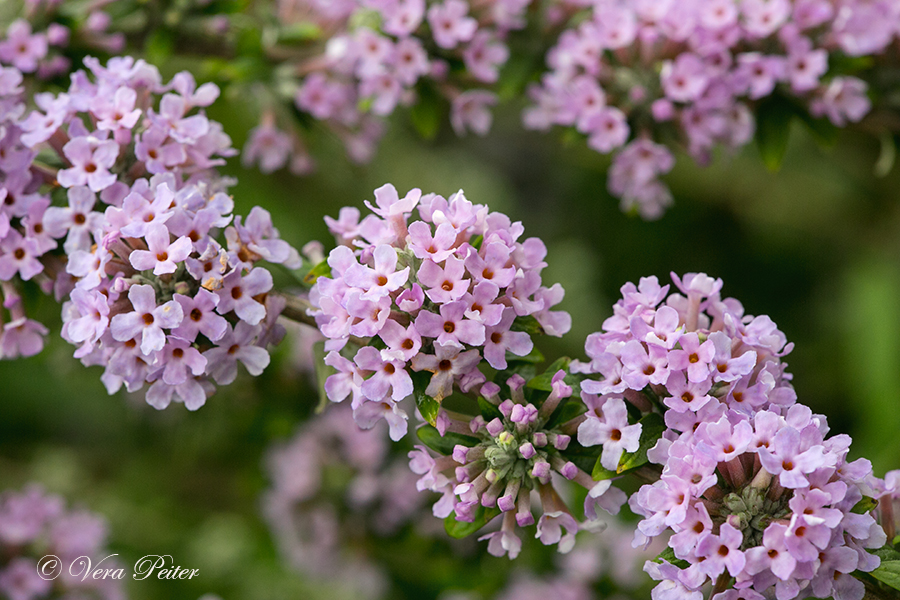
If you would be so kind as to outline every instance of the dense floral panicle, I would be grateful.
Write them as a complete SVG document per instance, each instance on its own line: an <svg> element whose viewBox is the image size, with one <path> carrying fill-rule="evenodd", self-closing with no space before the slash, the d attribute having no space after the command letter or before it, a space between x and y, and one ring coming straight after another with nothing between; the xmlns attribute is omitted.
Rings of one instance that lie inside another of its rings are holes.
<svg viewBox="0 0 900 600"><path fill-rule="evenodd" d="M626 499L626 495L607 480L598 482L561 454L568 446L581 418L548 427L551 416L560 403L572 394L572 388L563 382L565 372L561 370L553 376L551 393L539 407L525 401L522 392L525 380L516 375L508 381L512 398L501 400L498 385L488 383L482 386L481 393L497 407L499 416L487 421L481 416L468 420L441 412L437 421L438 432L442 435L449 431L475 437L479 443L470 447L457 444L451 456L432 458L427 449L421 446L409 454L411 470L422 476L418 483L419 490L426 489L443 494L433 509L435 516L443 518L453 513L457 521L472 522L481 507L498 509L503 513L501 530L480 537L489 541L488 550L492 555L516 558L521 549L521 541L515 533L516 528L536 524L532 509L532 496L535 491L540 498L541 514L537 522L536 536L545 545L557 544L561 553L568 553L575 545L575 535L580 528L591 529L603 524L597 520L597 506L615 515ZM587 523L578 523L553 485L553 478L561 478L575 482L588 490L584 508Z"/></svg>
<svg viewBox="0 0 900 600"><path fill-rule="evenodd" d="M826 438L828 428L825 419L799 403L788 407L771 401L767 407L750 414L716 402L695 414L698 418L671 425L667 435L649 455L664 468L658 482L645 486L629 500L633 511L645 517L638 525L634 544L639 545L668 531L673 534L667 542L675 557L687 565L647 563L646 570L655 579L663 581L656 590L678 590L675 597L700 598L699 588L708 581L724 580L736 589L747 589L783 600L813 596L820 598L835 597L859 600L864 596L864 584L850 574L857 570L870 571L879 566L879 559L865 550L884 546L886 534L871 513L854 510L863 498L874 494L871 463L864 459L847 462L851 439L844 434ZM728 592L715 597L729 598Z"/></svg>
<svg viewBox="0 0 900 600"><path fill-rule="evenodd" d="M781 357L791 351L791 346L769 317L745 315L741 303L733 298L721 298L722 280L710 277L704 273L689 273L680 278L673 273L672 278L679 291L669 294L669 285L660 286L656 277L643 278L637 286L630 283L622 287L622 297L613 308L613 315L603 323L603 331L589 335L584 348L591 362L575 364L573 370L602 376L600 380L588 379L582 382L582 399L589 409L585 420L578 429L578 442L585 446L603 445L601 463L605 469L616 470L623 453L636 451L641 432L641 424L629 424L626 401L644 412L649 412L651 399L656 399L665 410L665 421L668 427L698 422L727 408L749 416L774 405L788 407L797 400Z"/></svg>
<svg viewBox="0 0 900 600"><path fill-rule="evenodd" d="M272 485L263 498L263 512L284 560L307 577L341 583L354 593L354 598L383 598L388 584L387 575L376 561L363 550L366 536L390 536L406 525L431 519L425 507L426 499L415 491L416 476L408 470L401 455L392 456L384 431L362 431L352 422L349 406L330 406L325 412L304 423L289 441L270 450L266 462Z"/></svg>
<svg viewBox="0 0 900 600"><path fill-rule="evenodd" d="M507 354L526 356L534 347L529 333L517 330L517 322L531 318L548 334L562 336L571 326L569 315L552 309L564 297L561 286L543 287L540 275L547 249L537 237L519 241L525 230L521 223L469 201L461 191L447 198L413 189L402 199L389 183L375 191L375 205L365 202L372 212L363 218L357 208L344 208L337 219L325 218L339 245L330 252L327 261L331 275L319 277L311 293L316 321L326 339L327 363L339 372L326 380L325 388L331 401L340 402L350 395L356 421L365 427L384 417L391 425L391 437L396 440L406 433L406 414L396 404L414 391L410 371L425 371L433 373L425 393L439 401L452 393L455 385L466 391L484 382L483 361L498 371L507 368ZM347 345L352 336L371 339L378 346ZM417 209L419 218L409 221Z"/></svg>
<svg viewBox="0 0 900 600"><path fill-rule="evenodd" d="M550 70L528 91L533 103L523 115L526 128L547 129L555 125L571 127L586 136L588 146L601 154L615 153L608 181L609 190L621 199L624 210L634 208L646 218L658 218L672 198L659 177L669 171L675 162L669 148L652 142L656 139L671 139L671 127L675 126L687 151L700 163L709 162L714 146L742 147L752 138L755 127L752 107L774 94L796 98L814 117L827 117L836 127L861 120L871 108L866 81L833 70L840 55L854 57L884 53L900 32L900 8L893 2L794 0L715 0L690 0L647 2L603 0L580 4L545 60Z"/></svg>
<svg viewBox="0 0 900 600"><path fill-rule="evenodd" d="M728 408L747 416L774 406L788 407L795 402L796 396L781 358L793 348L768 316L747 316L738 300L720 297L722 281L700 273L689 273L680 278L672 273L678 291L669 295L669 286L660 286L656 277L642 278L638 286L630 283L622 287L623 297L614 305L614 314L603 323L603 331L589 335L585 345L590 362L575 365L574 370L602 376L599 380L589 379L582 382L582 399L589 408L587 419L579 427L578 440L584 446L603 445L602 466L615 471L622 454L637 450L641 425L629 425L626 401L646 412L650 401L648 395L659 400L666 409L665 420L668 426L698 422L708 415Z"/></svg>
<svg viewBox="0 0 900 600"><path fill-rule="evenodd" d="M299 76L290 82L296 89L294 100L296 108L315 119L344 142L349 157L356 162L368 162L384 130L383 120L397 109L423 100L416 97L423 88L442 96L452 104L452 125L459 136L471 131L484 136L491 124L490 107L497 103L497 95L485 88L495 83L510 54L506 38L510 31L524 28L530 0L491 0L476 3L465 0L409 0L385 2L353 0L336 3L309 2L285 3L278 17L284 23L314 24L329 34L310 52L297 53L285 47L286 61L295 65ZM247 164L256 162L266 172L287 166L296 173L305 173L313 164L298 128L282 121L280 130L271 111L265 111L245 150Z"/></svg>
<svg viewBox="0 0 900 600"><path fill-rule="evenodd" d="M0 495L0 549L4 558L0 571L0 594L5 598L15 599L84 597L112 600L124 597L124 587L119 579L105 579L81 578L79 558L87 557L94 565L111 555L106 549L107 523L99 515L83 510L66 508L64 500L58 496L46 494L38 485L30 485L20 491L6 491ZM124 569L114 557L103 562L104 569ZM42 559L48 555L53 555L61 562L57 566ZM62 569L55 580L49 577L53 568ZM41 576L41 565L45 568L46 578Z"/></svg>
<svg viewBox="0 0 900 600"><path fill-rule="evenodd" d="M105 66L91 57L84 59L87 70L74 73L67 93L37 95L36 108L26 115L22 104L6 113L5 161L1 161L0 208L0 282L11 321L3 326L0 349L4 358L38 353L46 328L26 318L16 283L34 279L63 303L63 338L78 346L74 355L88 365L104 365L103 381L111 393L122 387L134 392L148 382L147 402L162 409L175 398L193 410L203 405L215 385L233 382L239 360L251 374L258 375L270 362L265 346L278 340L283 331L275 322L284 300L267 295L273 285L272 274L258 263L264 261L297 268L300 255L279 237L268 212L256 206L245 219L233 215L234 200L224 192L229 183L213 170L235 152L219 124L206 118L203 109L216 99L219 90L212 84L197 85L188 73L179 73L166 85L155 66L127 57L113 59ZM57 154L56 191L44 192L44 173L52 167L38 167L34 161L38 151ZM4 69L0 93L16 103L22 77L15 70Z"/></svg>

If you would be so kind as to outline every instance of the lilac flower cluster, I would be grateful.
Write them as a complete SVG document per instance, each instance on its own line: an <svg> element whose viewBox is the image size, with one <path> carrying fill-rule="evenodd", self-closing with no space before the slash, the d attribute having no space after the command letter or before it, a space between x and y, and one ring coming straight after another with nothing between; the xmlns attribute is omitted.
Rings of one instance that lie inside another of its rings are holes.
<svg viewBox="0 0 900 600"><path fill-rule="evenodd" d="M47 332L43 326L24 319L13 281L34 279L63 302L63 338L78 347L74 355L87 365L104 365L103 381L111 394L124 385L131 392L151 382L146 401L160 409L176 398L190 409L199 408L214 389L212 382L227 384L235 379L238 360L257 376L270 361L265 346L278 341L283 331L275 322L284 300L267 295L273 284L271 273L256 263L263 260L296 269L300 264L299 254L279 237L268 213L256 206L245 220L232 215L234 202L224 191L229 182L216 174L214 168L235 153L220 124L207 118L202 109L216 100L219 88L209 83L198 87L191 75L183 71L165 86L155 66L126 57L111 60L105 67L93 58L84 59L93 79L84 70L74 73L67 93L36 95L37 109L20 119L21 107L6 116L12 118L4 144L0 242L0 279L13 321L4 327L4 356L14 356L8 338L16 334L19 354L32 354L41 348L34 334ZM58 187L44 194L42 184L49 179ZM34 161L40 149L51 164ZM224 229L222 244L216 237Z"/></svg>
<svg viewBox="0 0 900 600"><path fill-rule="evenodd" d="M589 148L604 154L615 152L608 182L610 192L621 198L624 210L635 208L646 218L657 218L671 201L671 194L658 177L671 169L674 159L668 147L652 141L677 139L700 164L708 162L715 144L743 147L754 134L753 107L768 96L781 95L798 100L815 117L826 117L838 128L861 119L871 110L865 81L835 70L837 56L861 57L884 53L900 31L900 10L894 2L861 0L690 0L643 0L639 1L599 0L578 10L546 59L550 70L529 92L534 104L524 114L525 126L534 129L547 129L555 125L572 127L586 136Z"/></svg>
<svg viewBox="0 0 900 600"><path fill-rule="evenodd" d="M627 498L623 491L611 486L611 480L594 481L591 476L562 455L582 419L578 417L558 425L547 425L561 401L572 395L572 388L563 382L565 371L559 370L552 379L552 391L539 407L526 401L523 391L526 381L516 374L507 383L512 397L501 401L499 385L492 383L483 384L481 395L497 408L497 416L488 421L482 416L469 419L454 418L443 411L436 424L441 436L449 432L475 437L475 446L456 445L451 456L431 457L426 448L420 446L409 454L411 470L422 476L418 483L419 490L427 489L443 494L433 509L435 516L443 518L453 513L457 521L474 522L477 511L494 508L503 513L502 529L479 538L489 540L488 551L495 556L509 555L510 560L516 558L521 549L521 541L515 533L516 526L525 527L535 523L532 507L533 491L539 494L542 513L537 522L536 537L545 545L557 544L560 553L568 553L575 545L575 535L580 528L598 528L597 506L615 515ZM576 520L555 488L552 479L555 473L588 489L583 510L589 522L581 524Z"/></svg>
<svg viewBox="0 0 900 600"><path fill-rule="evenodd" d="M637 451L641 430L641 424L629 424L626 401L645 413L652 411L652 400L665 409L665 423L669 427L684 429L727 407L739 413L749 415L772 406L789 406L797 400L781 358L793 348L769 317L745 315L742 305L733 298L720 298L722 281L703 274L689 273L680 278L673 273L672 277L680 293L669 294L669 285L660 286L657 277L642 278L638 286L629 283L621 288L623 296L614 306L614 314L603 323L603 332L589 335L584 348L591 362L577 365L573 369L590 374L601 374L601 381L589 379L582 382L582 398L589 410L578 431L578 441L585 446L603 445L601 464L605 469L616 470L623 453Z"/></svg>
<svg viewBox="0 0 900 600"><path fill-rule="evenodd" d="M329 398L337 403L351 396L356 422L367 428L384 417L390 424L391 437L396 440L405 435L407 415L397 404L415 389L409 370L433 373L424 393L439 402L458 387L465 392L485 382L482 361L498 371L507 368L507 354L526 356L534 347L529 333L516 330L521 320L531 318L547 334L559 336L568 331L572 322L568 314L550 309L562 300L564 292L559 284L546 288L540 280L547 248L537 237L518 241L524 232L522 224L469 201L461 191L447 198L413 189L402 199L390 183L375 191L376 206L366 203L373 213L361 219L356 208L343 208L338 219L325 218L339 244L328 256L329 276L319 276L310 296L320 331L328 338L326 363L339 371L324 383ZM346 344L353 336L370 340L374 345ZM420 218L409 222L416 208ZM347 357L339 352L346 347Z"/></svg>
<svg viewBox="0 0 900 600"><path fill-rule="evenodd" d="M720 599L733 597L723 591L730 581L748 599L769 597L773 591L778 598L833 597L861 600L865 592L863 583L849 574L857 570L867 572L879 567L879 559L864 549L884 546L887 536L870 513L857 514L853 507L873 492L871 463L865 459L847 462L850 438L844 434L825 439L828 427L824 419L798 403L788 408L775 404L750 416L719 403L695 425L679 425L669 429L678 438L662 441L655 451L664 471L658 482L645 486L631 498L632 509L646 518L639 523L635 544L668 530L674 532L668 543L676 558L687 565L647 563L646 570L672 598L702 598L699 589L706 581L716 581Z"/></svg>
<svg viewBox="0 0 900 600"><path fill-rule="evenodd" d="M425 498L415 492L415 477L401 460L392 460L386 438L380 427L371 431L362 431L353 423L348 406L334 406L304 423L286 444L274 447L268 454L267 463L272 485L263 498L263 511L284 558L294 568L313 579L341 583L341 587L353 591L356 598L384 598L388 578L373 557L359 550L360 542L367 534L390 535L406 524L421 520Z"/></svg>
<svg viewBox="0 0 900 600"><path fill-rule="evenodd" d="M495 83L510 54L505 39L509 31L524 28L529 0L491 0L476 3L465 0L387 0L291 1L279 2L279 23L286 27L298 23L328 33L327 43L318 45L313 53L290 59L294 72L299 74L294 102L299 110L320 122L343 141L350 159L367 163L384 131L383 118L394 112L398 105L408 105L417 101L417 88L427 87L451 102L451 123L459 136L471 131L483 136L491 126L490 107L498 102L495 94L482 87ZM296 173L307 172L313 164L297 131L285 132L276 127L271 113L266 113L244 150L247 162L258 162L265 173L289 164Z"/></svg>
<svg viewBox="0 0 900 600"><path fill-rule="evenodd" d="M634 543L638 547L666 533L671 554L644 567L653 578L660 581L653 598L700 600L702 585L713 582L713 598L778 599L831 596L861 600L864 584L849 573L876 569L880 560L865 550L883 546L886 535L868 509L855 510L862 500L888 490L873 477L870 462L864 459L847 463L850 439L846 434L827 438L827 421L797 402L781 357L792 349L770 318L746 316L738 300L720 298L721 281L702 274L671 275L680 293L670 294L655 278L643 278L638 286L626 283L603 332L591 335L585 344L590 363L575 366L584 373L601 373L602 380L582 380L582 397L589 410L578 430L578 440L583 446L602 445L600 467L619 472L622 453L637 451L642 432L640 424L631 424L626 401L643 414L664 409L665 431L646 455L651 463L662 465L662 473L628 499L632 511L644 518L638 525Z"/></svg>
<svg viewBox="0 0 900 600"><path fill-rule="evenodd" d="M0 495L0 596L14 600L29 600L35 598L92 598L108 600L116 600L126 597L120 580L112 578L96 579L81 576L87 567L85 556L94 566L110 554L105 550L107 527L105 520L89 511L66 509L63 498L46 494L39 486L31 485L20 491L7 491ZM112 558L103 562L103 568L110 569L123 568ZM59 562L38 561L48 555L54 555ZM53 572L58 572L58 578L52 579ZM42 566L47 577L41 576Z"/></svg>

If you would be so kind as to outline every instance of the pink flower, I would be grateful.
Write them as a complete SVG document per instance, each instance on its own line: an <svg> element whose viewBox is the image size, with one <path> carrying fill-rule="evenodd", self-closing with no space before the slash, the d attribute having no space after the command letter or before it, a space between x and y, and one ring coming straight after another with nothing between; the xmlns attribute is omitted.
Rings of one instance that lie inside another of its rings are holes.
<svg viewBox="0 0 900 600"><path fill-rule="evenodd" d="M156 301L156 293L150 285L134 285L129 289L128 296L134 311L117 315L112 318L110 330L114 339L120 341L128 341L140 335L141 339L141 350L146 356L152 352L161 350L165 344L166 336L162 329L171 329L177 327L183 319L183 313L180 305L173 300L157 306Z"/></svg>
<svg viewBox="0 0 900 600"><path fill-rule="evenodd" d="M477 21L473 18L468 16L468 3L462 0L446 0L441 4L435 4L428 9L427 18L436 43L440 48L451 49L455 47L461 42L466 42L472 39L478 27Z"/></svg>
<svg viewBox="0 0 900 600"><path fill-rule="evenodd" d="M74 138L65 144L63 151L66 157L72 164L71 168L60 170L57 175L57 180L62 187L69 187L87 185L93 192L98 192L112 185L117 180L116 175L109 171L115 163L119 153L119 146L115 141L109 140L102 141L92 137L83 136Z"/></svg>
<svg viewBox="0 0 900 600"><path fill-rule="evenodd" d="M133 267L140 271L152 269L155 275L174 273L178 267L178 263L184 261L192 251L193 247L190 239L184 236L170 243L170 233L165 224L153 223L147 230L145 237L149 250L135 250L130 254L129 259Z"/></svg>

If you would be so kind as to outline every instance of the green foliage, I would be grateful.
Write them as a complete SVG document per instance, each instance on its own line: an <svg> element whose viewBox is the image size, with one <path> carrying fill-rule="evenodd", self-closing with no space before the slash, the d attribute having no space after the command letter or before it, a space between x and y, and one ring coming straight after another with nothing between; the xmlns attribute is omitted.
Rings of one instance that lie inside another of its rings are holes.
<svg viewBox="0 0 900 600"><path fill-rule="evenodd" d="M790 132L790 124L795 112L789 102L778 96L773 96L761 102L757 110L755 140L765 166L772 172L777 172L781 167L787 148Z"/></svg>
<svg viewBox="0 0 900 600"><path fill-rule="evenodd" d="M446 116L445 103L433 87L424 83L417 88L418 96L417 100L410 110L410 119L415 129L421 137L427 140L435 139Z"/></svg>
<svg viewBox="0 0 900 600"><path fill-rule="evenodd" d="M444 522L445 530L451 537L459 539L464 538L478 531L502 512L496 507L485 508L479 505L475 512L473 523L457 521L455 511L445 518Z"/></svg>
<svg viewBox="0 0 900 600"><path fill-rule="evenodd" d="M456 445L461 445L469 447L473 447L479 443L478 439L473 437L451 432L446 432L444 436L440 435L436 428L430 425L424 425L416 430L417 435L422 442L428 447L442 455L448 456L452 454L453 450Z"/></svg>
<svg viewBox="0 0 900 600"><path fill-rule="evenodd" d="M326 259L316 265L304 276L303 281L304 284L312 286L320 276L331 277L331 268Z"/></svg>
<svg viewBox="0 0 900 600"><path fill-rule="evenodd" d="M425 392L433 374L427 371L411 372L414 391L413 393L416 403L417 408L424 419L431 425L435 425L440 408L440 402Z"/></svg>
<svg viewBox="0 0 900 600"><path fill-rule="evenodd" d="M638 422L642 426L638 451L630 453L623 453L616 470L612 471L602 466L598 457L592 473L593 479L598 480L609 479L627 473L648 463L647 453L659 440L666 428L663 418L659 413L649 413Z"/></svg>
<svg viewBox="0 0 900 600"><path fill-rule="evenodd" d="M872 552L881 558L881 565L876 569L870 573L871 576L896 590L900 591L900 552L889 546L883 548Z"/></svg>
<svg viewBox="0 0 900 600"><path fill-rule="evenodd" d="M516 331L525 332L532 336L539 335L543 335L544 331L542 327L535 317L531 315L524 316L517 316L514 320L511 326L511 331Z"/></svg>
<svg viewBox="0 0 900 600"><path fill-rule="evenodd" d="M666 547L653 561L659 563L665 561L682 569L688 568L690 566L688 562L676 557L674 551L671 547Z"/></svg>
<svg viewBox="0 0 900 600"><path fill-rule="evenodd" d="M864 514L869 512L875 509L878 505L878 500L867 496L864 496L859 502L858 501L850 511L857 514Z"/></svg>

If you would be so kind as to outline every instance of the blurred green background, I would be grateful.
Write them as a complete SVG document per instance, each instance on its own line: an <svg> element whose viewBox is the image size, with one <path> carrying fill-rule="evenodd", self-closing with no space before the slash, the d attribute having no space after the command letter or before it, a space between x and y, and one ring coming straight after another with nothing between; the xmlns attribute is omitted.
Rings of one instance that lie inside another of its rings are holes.
<svg viewBox="0 0 900 600"><path fill-rule="evenodd" d="M845 131L834 148L822 149L797 126L780 173L766 171L752 146L736 156L717 156L712 167L702 169L683 156L668 179L677 202L660 221L650 223L623 215L605 189L606 160L578 143L566 145L559 136L524 132L519 123L520 106L506 105L497 110L494 129L488 137L456 139L447 127L431 143L419 140L405 114L398 114L372 165L360 168L347 163L337 140L322 140L318 173L302 180L284 172L265 176L232 160L225 171L241 180L233 190L239 214L258 204L270 211L283 237L298 247L315 238L331 246L322 215L336 216L341 205L362 206L380 184L392 181L402 193L414 187L447 195L462 187L473 202L486 204L524 223L527 236L540 236L550 250L544 282L561 282L568 293L562 307L573 315L573 331L562 340L540 340L545 355L582 357L584 337L601 326L623 283L653 274L668 282L668 272L704 271L725 280L724 294L740 299L749 314L768 314L797 346L787 358L801 402L828 416L833 430L853 435L852 457L870 457L878 474L900 466L900 399L897 392L900 360L900 168L879 179L873 173L880 149L878 141ZM18 488L27 481L38 481L76 504L104 514L110 521L110 546L128 564L147 554L171 554L179 565L202 570L194 581L129 581L130 598L195 599L210 591L226 599L334 598L323 586L307 581L283 567L259 511L260 495L269 485L261 465L264 451L273 441L286 439L317 404L316 384L298 369L288 347L277 350L273 363L259 379L243 375L194 414L175 404L161 413L143 404L143 394L108 396L99 379L100 368L85 368L72 358L73 348L59 339L59 307L36 293L31 299L36 315L52 326L49 345L38 358L0 363L0 489ZM487 591L509 567L508 559L471 558L464 562L434 561L411 573L407 556L392 555L389 567L400 582L392 598L433 598L456 576L481 581ZM210 112L241 147L253 125L242 99L224 96ZM385 555L414 546L386 545ZM428 542L419 540L416 552L428 552Z"/></svg>

